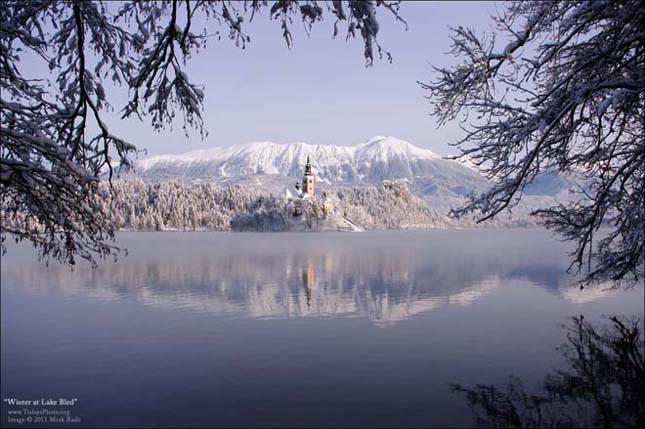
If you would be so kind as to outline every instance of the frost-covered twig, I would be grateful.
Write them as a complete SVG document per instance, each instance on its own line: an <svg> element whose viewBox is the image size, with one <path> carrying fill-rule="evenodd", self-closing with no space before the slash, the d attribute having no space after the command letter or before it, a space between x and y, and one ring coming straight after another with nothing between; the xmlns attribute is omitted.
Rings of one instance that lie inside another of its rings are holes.
<svg viewBox="0 0 645 429"><path fill-rule="evenodd" d="M579 203L536 211L547 226L575 244L571 268L584 272L586 281L612 280L630 284L641 283L644 274L645 234L645 204L643 193L645 178L645 34L642 28L644 13L641 0L619 2L555 1L519 1L506 4L504 12L495 18L500 32L509 38L500 48L493 37L482 37L465 28L452 29L453 54L462 61L453 67L435 69L435 80L422 84L440 124L460 118L465 135L455 143L463 158L467 158L496 183L494 187L454 212L457 217L475 211L483 222L520 202L524 188L541 172L548 170L563 174L573 173L581 178ZM598 233L601 227L611 227L607 233Z"/></svg>
<svg viewBox="0 0 645 429"><path fill-rule="evenodd" d="M308 28L322 19L324 2L338 21L349 22L348 35L360 28L368 64L372 62L372 45L382 51L376 39L378 28L375 11L380 7L399 21L399 1L307 1L283 0L272 2L263 0L233 1L180 0L111 2L75 0L0 1L0 80L2 87L0 102L0 230L2 249L7 238L31 241L42 254L73 264L78 256L91 261L119 250L110 244L114 236L114 226L109 207L102 203L98 192L114 192L97 185L105 172L110 181L116 166L128 167L135 146L111 132L102 112L110 106L104 84L107 79L117 87L126 84L131 98L122 111L123 116L149 117L155 129L171 126L178 115L182 117L184 128L195 128L204 136L202 116L203 88L189 78L187 63L191 55L202 49L212 34L220 35L219 27L224 27L233 43L243 48L251 39L243 30L243 22L266 9L271 17L280 20L287 45L293 42L289 24L300 19ZM38 60L51 71L47 76L30 77L40 68L27 69L27 65Z"/></svg>

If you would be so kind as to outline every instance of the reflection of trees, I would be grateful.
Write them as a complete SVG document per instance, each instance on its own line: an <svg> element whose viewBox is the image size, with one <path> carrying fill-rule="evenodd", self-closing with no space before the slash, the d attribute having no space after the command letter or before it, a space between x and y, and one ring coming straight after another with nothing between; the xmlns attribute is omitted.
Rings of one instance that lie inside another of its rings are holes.
<svg viewBox="0 0 645 429"><path fill-rule="evenodd" d="M79 265L73 272L62 266L33 266L31 258L3 264L2 286L44 287L89 295L101 299L134 299L147 305L187 308L199 311L222 312L244 312L253 317L352 315L366 316L378 324L390 324L445 305L469 305L503 284L520 279L550 281L542 285L555 289L568 281L560 252L554 251L553 243L540 241L541 246L525 246L522 241L496 235L495 245L489 244L490 234L473 233L466 248L454 235L439 231L431 235L433 242L429 245L426 236L407 234L323 235L298 235L270 236L175 234L133 234L124 236L142 241L129 244L134 252L116 263L101 263L95 271ZM540 271L554 272L549 276L539 275Z"/></svg>
<svg viewBox="0 0 645 429"><path fill-rule="evenodd" d="M147 305L188 308L200 311L221 312L243 311L253 317L352 315L367 316L376 323L386 324L404 320L416 314L449 304L469 305L504 282L503 276L496 275L497 265L491 267L470 265L466 270L467 262L445 261L426 266L411 252L370 252L366 254L345 252L292 252L265 255L256 253L246 254L204 255L185 257L179 253L175 258L127 260L114 264L102 264L95 270L80 268L72 272L65 268L56 266L31 269L17 266L3 272L3 283L63 290L69 293L80 293L107 300L121 298L134 299Z"/></svg>
<svg viewBox="0 0 645 429"><path fill-rule="evenodd" d="M453 385L453 390L465 394L467 400L474 409L478 426L486 427L550 427L563 428L596 427L610 428L619 427L645 427L644 398L644 347L641 317L632 319L612 317L607 325L600 328L595 327L581 316L574 317L572 325L567 327L567 342L560 349L570 368L548 374L539 392L528 393L519 378L511 377L505 386L478 385L473 388Z"/></svg>

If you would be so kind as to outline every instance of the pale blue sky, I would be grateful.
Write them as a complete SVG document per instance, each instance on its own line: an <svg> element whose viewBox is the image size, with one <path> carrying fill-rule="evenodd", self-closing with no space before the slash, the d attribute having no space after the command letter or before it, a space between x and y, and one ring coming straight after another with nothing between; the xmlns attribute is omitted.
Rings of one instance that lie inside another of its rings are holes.
<svg viewBox="0 0 645 429"><path fill-rule="evenodd" d="M210 135L202 141L197 131L186 138L181 127L159 133L152 130L148 122L141 123L137 120L121 121L111 114L109 123L112 130L152 155L163 153L179 153L194 149L264 140L279 142L301 141L320 144L354 144L365 141L375 135L393 135L444 155L456 152L447 144L461 133L455 123L436 130L436 122L429 115L430 107L417 81L431 79L431 67L454 63L454 58L446 54L450 45L448 26L468 26L480 30L491 29L489 15L495 12L495 5L487 2L404 2L400 12L409 25L408 31L379 7L378 15L381 26L379 34L380 43L394 56L393 64L375 58L373 67L365 68L362 39L350 39L347 43L342 32L332 40L333 16L325 10L323 22L318 22L308 38L301 23L293 23L294 45L290 50L285 45L278 22L268 20L268 11L246 24L246 32L253 38L245 50L236 47L226 38L210 41L207 49L194 56L188 64L190 80L205 84L204 119ZM114 100L117 107L122 107L120 95Z"/></svg>

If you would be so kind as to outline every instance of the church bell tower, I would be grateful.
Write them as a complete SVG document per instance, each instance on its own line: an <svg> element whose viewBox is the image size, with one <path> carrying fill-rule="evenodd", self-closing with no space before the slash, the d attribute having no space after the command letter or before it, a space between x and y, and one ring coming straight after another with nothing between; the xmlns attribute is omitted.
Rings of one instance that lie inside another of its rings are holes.
<svg viewBox="0 0 645 429"><path fill-rule="evenodd" d="M312 172L310 159L308 155L303 179L303 195L314 196L314 176Z"/></svg>

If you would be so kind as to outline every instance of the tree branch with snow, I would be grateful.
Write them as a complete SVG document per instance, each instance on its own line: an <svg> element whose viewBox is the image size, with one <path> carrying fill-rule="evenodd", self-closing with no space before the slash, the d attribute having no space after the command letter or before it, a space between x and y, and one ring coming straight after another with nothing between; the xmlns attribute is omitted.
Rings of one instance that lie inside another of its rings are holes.
<svg viewBox="0 0 645 429"><path fill-rule="evenodd" d="M346 22L348 38L358 30L365 47L364 55L369 66L373 62L373 45L381 56L383 51L377 40L378 27L377 8L405 23L399 15L399 1L308 1L283 0L272 2L261 0L234 1L174 0L160 2L138 1L111 2L72 0L37 0L29 1L7 0L0 3L0 80L2 87L0 102L0 233L3 253L5 239L28 240L38 248L42 257L51 257L73 265L78 257L95 262L95 258L115 254L113 223L109 207L102 206L104 188L97 186L105 173L110 181L115 167L128 167L136 147L111 132L103 114L110 104L103 84L108 80L129 90L129 101L121 110L123 117L149 118L155 130L171 126L175 117L181 115L185 129L194 128L205 135L201 112L204 95L202 87L189 78L187 63L191 55L204 48L207 40L221 36L220 29L226 29L229 39L242 48L252 39L243 31L243 24L267 9L269 18L279 21L288 47L294 42L289 26L295 21L302 21L308 29L323 18L324 6L335 17L334 36L340 22ZM32 77L40 68L30 66L25 57L46 66L50 73Z"/></svg>
<svg viewBox="0 0 645 429"><path fill-rule="evenodd" d="M544 2L520 1L504 4L504 12L493 18L500 34L508 38L500 47L493 35L478 36L472 30L459 27L452 30L452 53L461 63L447 68L435 68L433 81L420 84L427 90L433 113L442 124L459 118L465 135L454 143L460 150L459 158L468 159L496 184L491 189L452 213L457 216L475 212L482 222L510 209L520 201L524 189L541 172L548 170L566 175L572 173L583 177L579 187L570 191L579 194L578 202L533 212L550 228L575 245L570 269L585 273L584 281L611 281L633 284L641 281L644 275L645 171L645 60L642 1L635 0L609 2L574 1L568 2L548 1Z"/></svg>

